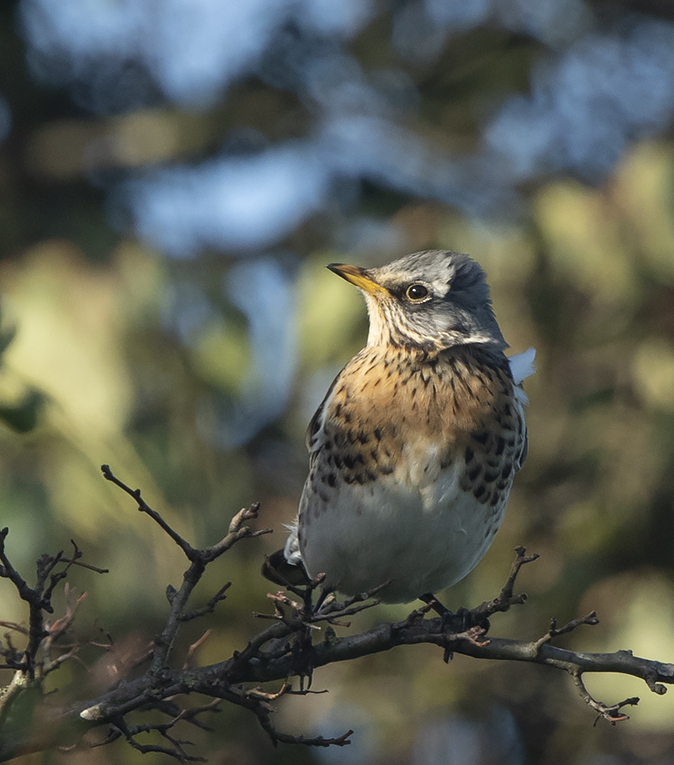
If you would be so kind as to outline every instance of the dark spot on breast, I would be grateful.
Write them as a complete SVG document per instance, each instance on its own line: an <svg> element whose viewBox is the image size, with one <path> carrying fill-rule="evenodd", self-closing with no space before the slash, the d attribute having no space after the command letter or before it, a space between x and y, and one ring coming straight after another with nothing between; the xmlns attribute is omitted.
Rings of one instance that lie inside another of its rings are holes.
<svg viewBox="0 0 674 765"><path fill-rule="evenodd" d="M466 473L467 476L470 481L475 481L480 474L482 469L482 465L478 464L471 469Z"/></svg>
<svg viewBox="0 0 674 765"><path fill-rule="evenodd" d="M348 410L346 408L344 409L343 418L344 422L348 424L352 422L352 413Z"/></svg>
<svg viewBox="0 0 674 765"><path fill-rule="evenodd" d="M383 466L379 466L378 470L381 475L388 475L394 472L394 467L390 465L381 465Z"/></svg>
<svg viewBox="0 0 674 765"><path fill-rule="evenodd" d="M329 472L326 478L328 485L334 488L336 485L336 476L334 472Z"/></svg>
<svg viewBox="0 0 674 765"><path fill-rule="evenodd" d="M361 453L347 453L343 458L344 466L348 469L353 469L356 465L360 464L364 464L364 459Z"/></svg>
<svg viewBox="0 0 674 765"><path fill-rule="evenodd" d="M496 450L495 453L497 455L501 455L503 452L505 448L505 441L502 436L497 436Z"/></svg>
<svg viewBox="0 0 674 765"><path fill-rule="evenodd" d="M414 399L417 393L417 388L413 386L411 394L411 398Z"/></svg>
<svg viewBox="0 0 674 765"><path fill-rule="evenodd" d="M332 441L328 440L326 442L325 440L324 447L327 451L328 450L332 449Z"/></svg>
<svg viewBox="0 0 674 765"><path fill-rule="evenodd" d="M503 406L503 413L505 417L511 417L512 413L511 409L510 404L506 403Z"/></svg>
<svg viewBox="0 0 674 765"><path fill-rule="evenodd" d="M485 445L489 437L489 433L485 431L475 433L471 433L471 437L480 444Z"/></svg>
<svg viewBox="0 0 674 765"><path fill-rule="evenodd" d="M476 499L480 500L486 493L486 490L483 484L479 484L473 491L473 495L474 495Z"/></svg>
<svg viewBox="0 0 674 765"><path fill-rule="evenodd" d="M338 418L340 415L342 409L342 405L341 403L337 403L334 410L334 416Z"/></svg>
<svg viewBox="0 0 674 765"><path fill-rule="evenodd" d="M377 441L381 441L382 437L382 432L380 428L376 427L373 432L375 437Z"/></svg>
<svg viewBox="0 0 674 765"><path fill-rule="evenodd" d="M490 472L485 472L484 479L487 483L493 483L498 478L499 474L500 473L496 472L488 471Z"/></svg>
<svg viewBox="0 0 674 765"><path fill-rule="evenodd" d="M470 447L466 447L465 454L465 459L466 463L468 463L472 461L474 457L474 452L472 448Z"/></svg>
<svg viewBox="0 0 674 765"><path fill-rule="evenodd" d="M505 479L510 477L510 475L512 471L512 463L508 461L509 462L506 462L501 471L501 477Z"/></svg>
<svg viewBox="0 0 674 765"><path fill-rule="evenodd" d="M326 505L329 503L329 499L328 495L324 492L320 491L322 492L319 492L319 496L322 502Z"/></svg>
<svg viewBox="0 0 674 765"><path fill-rule="evenodd" d="M356 438L360 444L364 445L368 442L369 438L368 434L363 430L362 429L357 432Z"/></svg>
<svg viewBox="0 0 674 765"><path fill-rule="evenodd" d="M441 459L440 465L441 469L445 469L451 466L452 462L452 457L448 454Z"/></svg>
<svg viewBox="0 0 674 765"><path fill-rule="evenodd" d="M341 458L337 455L335 455L334 460L335 467L340 470L341 470L343 466L343 462Z"/></svg>
<svg viewBox="0 0 674 765"><path fill-rule="evenodd" d="M492 507L496 506L499 502L501 496L499 492L495 491L494 491L492 495L489 503Z"/></svg>
<svg viewBox="0 0 674 765"><path fill-rule="evenodd" d="M379 377L378 376L373 385L373 387L377 387L380 383L381 382L381 378Z"/></svg>

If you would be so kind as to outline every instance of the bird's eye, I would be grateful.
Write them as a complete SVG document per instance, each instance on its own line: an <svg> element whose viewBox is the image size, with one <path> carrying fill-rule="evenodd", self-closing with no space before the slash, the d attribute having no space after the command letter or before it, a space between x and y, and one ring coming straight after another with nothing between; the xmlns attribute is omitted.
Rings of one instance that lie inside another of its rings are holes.
<svg viewBox="0 0 674 765"><path fill-rule="evenodd" d="M408 299L412 302L418 302L422 301L427 298L429 294L429 290L425 285L421 284L411 284L407 289L405 294Z"/></svg>

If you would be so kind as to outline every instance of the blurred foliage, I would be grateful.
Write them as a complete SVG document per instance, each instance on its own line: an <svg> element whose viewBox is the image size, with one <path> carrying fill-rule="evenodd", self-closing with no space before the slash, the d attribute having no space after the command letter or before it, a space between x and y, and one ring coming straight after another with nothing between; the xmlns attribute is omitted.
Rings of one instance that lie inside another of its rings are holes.
<svg viewBox="0 0 674 765"><path fill-rule="evenodd" d="M316 107L290 76L289 54L297 75L317 45L340 47L391 95L401 125L459 158L472 156L497 106L526 91L547 50L560 55L576 41L542 33L513 20L528 3L474 4L507 9L450 34L436 21L420 28L421 10L442 4L407 2L372 5L350 34L326 31L316 40L289 23L270 39L262 57L202 104L171 100L160 78L131 55L115 77L105 78L106 50L73 75L65 54L52 60L30 45L24 15L39 3L5 2L0 9L0 90L12 122L0 150L0 288L3 316L0 340L0 526L9 526L8 555L27 578L39 553L65 548L73 537L91 563L111 569L105 576L73 571L74 584L89 593L79 617L80 634L95 641L102 630L115 638L121 651L152 639L167 612L163 591L185 568L180 553L98 470L105 462L194 544L214 543L239 507L259 499L274 536L239 545L206 574L204 601L230 578L234 584L215 617L184 627L178 657L210 626L214 633L197 651L198 662L215 662L243 646L260 625L251 612L270 610L259 568L263 555L280 546L306 476L303 430L335 373L364 342L367 318L357 292L323 269L328 262L382 263L419 248L440 247L471 253L488 272L497 316L514 353L536 346L538 374L528 381L530 450L493 548L476 571L444 596L450 608L475 604L498 593L518 543L543 556L523 572L520 585L531 594L527 605L493 620L493 633L528 638L544 634L551 615L562 622L596 608L602 623L564 638L577 650L629 649L648 658L674 662L674 143L667 120L649 132L634 128L606 172L547 166L516 184L521 206L479 219L421 182L404 163L413 144L386 144L372 172L334 177L324 195L258 244L221 244L204 232L197 247L178 254L154 250L142 228L143 209L130 216L123 189L152 173L221 156L255 157L261 149L306 138L315 128ZM280 702L276 726L295 732L330 734L357 729L353 745L338 751L273 750L253 719L226 707L213 721L215 733L189 732L212 763L484 763L660 764L674 760L674 693L657 698L635 680L590 677L588 687L606 702L637 694L643 701L619 728L597 725L565 677L533 666L495 666L459 657L446 668L439 652L420 646L317 672L313 686L331 693ZM613 2L570 5L595 16L595 32L646 17L669 26L669 3ZM286 189L235 176L222 213L268 229L253 203L258 186L273 201L283 200ZM53 686L92 696L111 679L101 676L100 650L90 647L57 675ZM119 744L90 751L28 755L20 763L131 763L145 760ZM489 194L503 171L467 164L461 194ZM0 620L26 622L26 613L8 583L0 579ZM405 616L406 607L381 606L355 618L351 629ZM344 168L358 155L358 140L335 149ZM134 3L112 3L122 16L134 13ZM194 196L201 200L203 178L193 176ZM313 173L309 153L298 164Z"/></svg>

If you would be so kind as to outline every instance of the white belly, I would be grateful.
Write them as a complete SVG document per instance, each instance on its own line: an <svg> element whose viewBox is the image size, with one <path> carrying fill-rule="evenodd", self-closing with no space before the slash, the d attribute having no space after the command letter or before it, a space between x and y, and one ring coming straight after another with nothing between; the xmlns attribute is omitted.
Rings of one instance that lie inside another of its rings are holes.
<svg viewBox="0 0 674 765"><path fill-rule="evenodd" d="M505 493L496 507L478 503L473 494L459 490L454 467L436 473L437 480L416 489L390 475L365 485L343 485L322 499L311 493L308 481L302 501L303 512L300 521L301 555L310 576L326 573L326 585L350 595L369 590L389 580L390 584L377 596L386 602L409 602L426 593L434 593L459 581L477 565L488 549L501 522L507 498Z"/></svg>

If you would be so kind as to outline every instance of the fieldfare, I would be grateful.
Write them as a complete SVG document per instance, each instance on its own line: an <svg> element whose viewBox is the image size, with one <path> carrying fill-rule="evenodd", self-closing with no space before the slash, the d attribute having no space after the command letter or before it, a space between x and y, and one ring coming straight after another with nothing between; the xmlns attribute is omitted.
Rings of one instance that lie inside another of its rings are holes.
<svg viewBox="0 0 674 765"><path fill-rule="evenodd" d="M527 433L523 406L528 402L520 383L533 372L534 349L509 358L503 354L507 346L494 315L483 269L466 254L434 250L412 254L376 269L334 264L327 267L360 289L365 296L369 317L368 344L338 374L310 423L306 442L310 453L310 470L284 552L287 563L303 564L310 577L325 573L324 587L351 595L371 590L388 581L377 597L385 602L402 603L429 596L463 579L485 555L501 523L515 473L521 468L527 453Z"/></svg>

